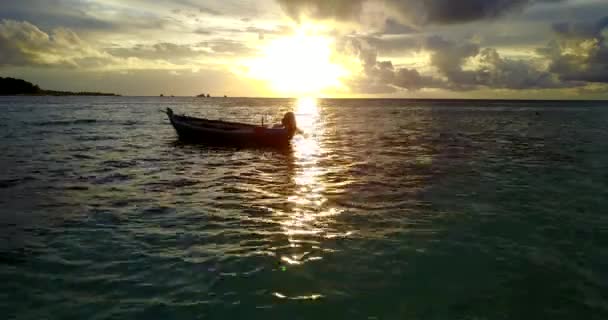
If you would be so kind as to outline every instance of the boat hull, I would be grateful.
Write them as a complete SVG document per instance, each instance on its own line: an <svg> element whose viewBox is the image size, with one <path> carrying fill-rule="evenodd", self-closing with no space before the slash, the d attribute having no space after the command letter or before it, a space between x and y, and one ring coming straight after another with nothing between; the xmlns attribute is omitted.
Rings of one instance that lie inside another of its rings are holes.
<svg viewBox="0 0 608 320"><path fill-rule="evenodd" d="M294 134L285 128L270 128L246 124L203 119L176 115L169 111L167 113L170 121L181 141L193 143L200 143L212 145L225 146L256 147L254 146L267 147L276 147L281 148L289 146L292 138Z"/></svg>

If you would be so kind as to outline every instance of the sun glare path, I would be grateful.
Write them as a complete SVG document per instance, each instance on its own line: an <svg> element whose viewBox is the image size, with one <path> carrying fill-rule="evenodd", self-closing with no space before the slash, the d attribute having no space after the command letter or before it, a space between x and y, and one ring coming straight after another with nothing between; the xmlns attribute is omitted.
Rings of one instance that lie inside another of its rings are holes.
<svg viewBox="0 0 608 320"><path fill-rule="evenodd" d="M325 89L343 87L340 79L348 75L346 68L333 60L333 41L328 37L309 32L305 28L301 28L292 36L277 39L271 42L262 50L264 56L246 63L248 75L253 78L268 82L277 93L300 96L307 95L317 95Z"/></svg>
<svg viewBox="0 0 608 320"><path fill-rule="evenodd" d="M324 238L328 239L340 236L347 236L348 234L338 232L328 226L334 217L342 213L341 209L328 205L324 192L328 186L324 177L328 169L320 164L325 152L320 139L324 134L325 129L317 99L309 97L297 99L294 109L299 127L304 131L304 135L299 135L293 139L295 166L295 174L292 179L296 186L293 193L286 200L294 206L282 223L283 230L289 241L291 250L280 257L282 263L294 266L302 265L307 262L323 259L320 239ZM316 246L309 246L310 243L316 243Z"/></svg>

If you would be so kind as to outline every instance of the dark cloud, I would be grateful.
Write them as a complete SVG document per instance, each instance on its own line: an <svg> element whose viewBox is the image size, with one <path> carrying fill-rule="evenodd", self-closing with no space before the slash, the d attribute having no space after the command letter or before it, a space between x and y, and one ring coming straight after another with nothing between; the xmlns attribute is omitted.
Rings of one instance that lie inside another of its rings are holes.
<svg viewBox="0 0 608 320"><path fill-rule="evenodd" d="M558 3L566 0L461 0L457 1L451 0L427 0L423 1L415 0L386 0L389 6L396 9L401 15L409 19L420 23L449 24L464 23L479 20L496 18L515 11L520 11L528 6L537 3Z"/></svg>
<svg viewBox="0 0 608 320"><path fill-rule="evenodd" d="M456 74L461 72L463 63L468 58L477 55L479 51L478 45L468 42L463 42L457 43L446 40L438 36L428 37L426 41L425 48L433 52L431 60L431 64L438 68L440 72L445 73L448 77L453 74L458 77Z"/></svg>
<svg viewBox="0 0 608 320"><path fill-rule="evenodd" d="M21 21L27 21L45 29L51 29L59 27L64 27L82 32L89 31L109 31L125 30L134 28L153 29L161 28L164 24L164 20L160 17L139 12L117 11L115 9L93 1L59 0L48 0L44 1L34 0L21 0L17 1L0 1L0 19L5 19ZM106 12L106 10L113 12L112 19L101 19L89 14L93 12Z"/></svg>
<svg viewBox="0 0 608 320"><path fill-rule="evenodd" d="M506 59L500 56L496 50L491 48L485 48L480 51L479 56L480 67L476 72L477 85L481 85L489 88L512 89L535 89L558 88L574 85L570 84L560 83L554 74L541 70L536 66L524 60L518 60Z"/></svg>
<svg viewBox="0 0 608 320"><path fill-rule="evenodd" d="M605 1L565 1L550 1L538 2L539 5L533 6L523 12L523 14L517 16L515 20L522 21L530 21L541 22L549 24L557 20L566 18L572 21L584 21L595 20L605 14L606 10L606 5Z"/></svg>
<svg viewBox="0 0 608 320"><path fill-rule="evenodd" d="M608 16L602 18L598 21L573 23L567 22L562 22L553 24L553 31L559 36L565 38L577 38L581 39L590 38L602 38L601 32L608 26Z"/></svg>
<svg viewBox="0 0 608 320"><path fill-rule="evenodd" d="M277 1L285 12L294 19L299 20L303 17L312 17L321 19L332 18L348 20L357 18L361 14L362 5L365 0L277 0Z"/></svg>
<svg viewBox="0 0 608 320"><path fill-rule="evenodd" d="M606 37L606 30L608 26L608 16L592 22L568 23L562 23L554 25L554 30L559 39L551 41L547 47L539 49L538 52L548 58L550 62L549 70L558 75L562 81L574 81L589 82L608 83L608 45Z"/></svg>
<svg viewBox="0 0 608 320"><path fill-rule="evenodd" d="M341 50L348 51L358 57L363 65L363 74L353 79L349 82L349 86L357 92L362 93L380 94L383 93L392 93L402 89L413 91L425 88L439 88L447 86L443 81L432 76L422 75L415 69L403 68L398 68L394 67L391 61L378 61L376 49L369 45L367 41L355 38L350 38L345 40L341 45Z"/></svg>
<svg viewBox="0 0 608 320"><path fill-rule="evenodd" d="M415 69L401 68L396 70L394 78L392 84L399 88L403 88L409 90L418 90L424 88L439 88L447 86L444 81L432 76L423 76Z"/></svg>
<svg viewBox="0 0 608 320"><path fill-rule="evenodd" d="M112 23L98 19L88 14L89 8L87 4L73 1L57 0L40 1L34 0L20 0L18 1L0 1L0 18L22 21L28 21L45 28L54 28L59 26L76 29L87 30L93 29L98 30L109 30L115 28Z"/></svg>
<svg viewBox="0 0 608 320"><path fill-rule="evenodd" d="M426 49L432 51L431 64L448 80L450 89L461 90L468 90L477 89L481 87L503 89L523 89L556 88L563 86L554 75L542 70L529 61L508 59L504 58L493 48L480 48L476 43L464 42L457 43L437 37L432 37L427 40ZM465 69L464 67L467 61L474 61L474 69Z"/></svg>
<svg viewBox="0 0 608 320"><path fill-rule="evenodd" d="M397 56L407 52L415 51L420 49L424 41L418 36L414 37L410 36L402 37L370 36L364 37L360 37L360 39L364 40L372 47L376 49L379 55L386 56Z"/></svg>
<svg viewBox="0 0 608 320"><path fill-rule="evenodd" d="M380 7L384 7L386 16L394 16L416 24L447 24L464 23L479 20L496 18L511 12L520 10L534 3L558 3L566 0L434 0L351 0L336 0L332 1L322 0L277 0L285 12L294 19L299 20L304 16L321 19L331 18L341 20L358 20L361 16L364 3L379 3Z"/></svg>

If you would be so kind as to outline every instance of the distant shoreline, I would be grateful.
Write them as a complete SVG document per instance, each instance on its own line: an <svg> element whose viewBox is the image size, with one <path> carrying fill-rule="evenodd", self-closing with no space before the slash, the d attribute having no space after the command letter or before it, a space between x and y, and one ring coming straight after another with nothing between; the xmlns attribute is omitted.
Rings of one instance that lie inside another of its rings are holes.
<svg viewBox="0 0 608 320"><path fill-rule="evenodd" d="M35 93L15 94L0 94L0 96L7 97L25 97L52 96L105 96L122 97L122 95L110 93L105 93L85 92L43 92L39 93Z"/></svg>
<svg viewBox="0 0 608 320"><path fill-rule="evenodd" d="M21 79L9 78L11 77L6 78L0 77L0 96L121 96L113 93L91 92L78 92L64 91L48 90L42 89L37 85L31 83Z"/></svg>

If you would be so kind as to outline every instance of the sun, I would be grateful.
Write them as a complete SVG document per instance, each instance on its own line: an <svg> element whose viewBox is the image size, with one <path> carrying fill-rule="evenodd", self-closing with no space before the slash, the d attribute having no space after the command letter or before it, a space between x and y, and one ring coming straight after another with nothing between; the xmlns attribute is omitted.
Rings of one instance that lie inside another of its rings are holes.
<svg viewBox="0 0 608 320"><path fill-rule="evenodd" d="M293 36L278 38L268 43L262 50L262 54L259 58L248 61L246 65L249 77L268 82L274 91L281 94L287 94L300 96L307 95L315 96L327 89L344 87L341 80L348 75L347 69L335 61L336 57L333 51L334 45L333 40L326 36L318 34L314 29L307 27L299 27Z"/></svg>

